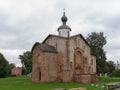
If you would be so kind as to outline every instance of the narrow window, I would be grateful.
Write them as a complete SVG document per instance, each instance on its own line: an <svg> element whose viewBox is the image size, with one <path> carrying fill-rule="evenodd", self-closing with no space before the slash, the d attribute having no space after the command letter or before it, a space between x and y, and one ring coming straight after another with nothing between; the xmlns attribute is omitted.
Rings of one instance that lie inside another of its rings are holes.
<svg viewBox="0 0 120 90"><path fill-rule="evenodd" d="M57 48L57 41L56 43L56 50Z"/></svg>
<svg viewBox="0 0 120 90"><path fill-rule="evenodd" d="M41 80L41 72L39 72L39 80Z"/></svg>
<svg viewBox="0 0 120 90"><path fill-rule="evenodd" d="M60 72L62 72L62 66L60 64Z"/></svg>

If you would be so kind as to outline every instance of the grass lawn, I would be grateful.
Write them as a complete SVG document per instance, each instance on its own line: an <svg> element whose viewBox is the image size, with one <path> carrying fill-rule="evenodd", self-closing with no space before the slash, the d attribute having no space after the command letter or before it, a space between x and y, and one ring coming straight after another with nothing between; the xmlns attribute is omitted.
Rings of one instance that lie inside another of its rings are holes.
<svg viewBox="0 0 120 90"><path fill-rule="evenodd" d="M100 86L102 86L106 83L111 82L120 82L120 78L103 77L99 77L99 82L94 84L94 85L98 84L99 85L98 87L94 86L91 86L91 84L87 84L73 83L33 83L30 78L26 77L10 77L6 78L1 78L0 81L0 90L51 90L55 88L68 88L66 89L80 87L84 87L88 90L103 90L105 89Z"/></svg>

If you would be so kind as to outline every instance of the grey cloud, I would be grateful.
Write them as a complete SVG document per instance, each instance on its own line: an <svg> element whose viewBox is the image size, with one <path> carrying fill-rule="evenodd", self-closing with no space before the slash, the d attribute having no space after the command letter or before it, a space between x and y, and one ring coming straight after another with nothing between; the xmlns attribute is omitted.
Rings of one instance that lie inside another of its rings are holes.
<svg viewBox="0 0 120 90"><path fill-rule="evenodd" d="M107 37L108 41L109 40L107 45L106 46L106 50L108 54L113 51L111 50L115 50L119 49L119 43L114 41L119 35L120 31L119 32L120 27L119 22L120 24L120 20L119 15L115 16L115 14L119 14L120 12L117 8L113 9L114 8L111 1L103 1L105 0L99 1L94 0L90 1L78 0L76 2L67 0L66 1L62 0L60 1L58 0L53 2L51 1L47 1L47 2L43 0L39 1L34 1L34 4L32 0L28 1L23 0L18 2L22 3L20 4L24 3L23 7L21 9L21 5L17 2L13 2L12 1L10 5L7 5L11 8L8 8L7 6L2 9L1 7L0 10L0 35L4 35L5 38L1 40L0 48L5 49L11 49L11 53L13 49L30 50L31 50L32 46L36 41L41 42L46 38L48 34L53 33L57 34L57 28L62 24L60 20L60 19L62 15L62 9L66 7L66 14L68 18L68 20L67 24L72 28L72 32L77 33L82 33L86 36L88 33L96 31L103 31ZM14 59L18 60L17 56L8 56L8 60L9 59L12 61ZM104 27L104 29L100 30L101 29L102 28L96 28L100 25ZM109 8L110 7L112 8L111 12ZM13 12L9 12L13 10L15 11ZM116 38L112 40L109 39L114 38ZM116 4L116 1L113 2ZM15 10L20 10L20 12L18 11ZM15 4L14 5L14 6L11 5ZM15 8L17 7L18 9ZM99 30L95 30L98 29L99 29Z"/></svg>
<svg viewBox="0 0 120 90"><path fill-rule="evenodd" d="M8 27L6 23L6 26L2 26L1 28L1 32L3 35L3 32L5 36L8 40L9 41L5 44L3 40L3 42L5 45L2 45L1 48L6 48L6 49L8 48L17 49L15 48L26 49L24 48L28 49L29 47L29 50L32 45L30 44L34 44L35 41L39 41L41 42L45 37L46 36L48 35L51 30L48 28L51 28L50 23L53 21L51 20L55 17L49 16L48 16L47 12L44 16L44 12L43 14L37 13L36 14L36 15L31 16L33 17L28 18L23 21L19 22L20 23L13 27ZM15 40L10 40L10 38L8 37L13 36L15 37Z"/></svg>
<svg viewBox="0 0 120 90"><path fill-rule="evenodd" d="M113 17L108 17L104 19L103 24L107 26L105 27L108 27L110 29L116 29L116 30L120 29L120 17L119 16L115 16Z"/></svg>

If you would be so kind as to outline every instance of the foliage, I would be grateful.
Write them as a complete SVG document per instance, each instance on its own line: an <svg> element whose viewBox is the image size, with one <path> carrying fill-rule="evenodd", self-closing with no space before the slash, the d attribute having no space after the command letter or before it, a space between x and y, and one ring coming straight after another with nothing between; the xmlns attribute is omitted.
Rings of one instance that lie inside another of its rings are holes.
<svg viewBox="0 0 120 90"><path fill-rule="evenodd" d="M2 78L6 77L7 72L7 68L8 62L3 55L3 54L0 53L0 78Z"/></svg>
<svg viewBox="0 0 120 90"><path fill-rule="evenodd" d="M110 77L112 73L115 69L115 65L113 61L106 61L105 64L104 69L104 73L107 73Z"/></svg>
<svg viewBox="0 0 120 90"><path fill-rule="evenodd" d="M28 52L24 52L23 55L19 55L19 59L21 60L22 66L23 74L27 74L31 72L32 70L32 55L30 51L26 51Z"/></svg>
<svg viewBox="0 0 120 90"><path fill-rule="evenodd" d="M11 73L11 69L15 68L16 67L14 63L11 63L7 65L7 74L10 75Z"/></svg>
<svg viewBox="0 0 120 90"><path fill-rule="evenodd" d="M120 78L116 77L98 77L100 83L104 83L102 84L109 83L120 82Z"/></svg>
<svg viewBox="0 0 120 90"><path fill-rule="evenodd" d="M111 73L115 70L115 65L113 61L108 61L106 62L109 69L108 72Z"/></svg>
<svg viewBox="0 0 120 90"><path fill-rule="evenodd" d="M111 76L114 77L120 77L120 70L117 70L113 71Z"/></svg>
<svg viewBox="0 0 120 90"><path fill-rule="evenodd" d="M98 33L94 32L90 33L92 34L88 34L88 36L86 40L87 40L91 47L91 54L95 56L96 56L97 71L97 73L105 73L106 72L105 68L106 64L106 54L103 48L103 46L106 44L107 40L106 42L106 37L105 37L103 32Z"/></svg>

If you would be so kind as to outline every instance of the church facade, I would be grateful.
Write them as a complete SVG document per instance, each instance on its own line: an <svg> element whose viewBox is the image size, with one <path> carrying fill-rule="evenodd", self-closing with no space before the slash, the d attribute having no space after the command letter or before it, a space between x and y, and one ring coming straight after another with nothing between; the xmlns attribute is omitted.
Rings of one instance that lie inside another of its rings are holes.
<svg viewBox="0 0 120 90"><path fill-rule="evenodd" d="M33 46L31 51L33 55L32 68L32 81L35 82L77 82L86 83L97 82L96 67L96 57L91 55L91 50L90 46L81 34L73 35L75 36L70 36L70 33L71 29L67 24L66 26L67 18L64 11L63 16L62 16L61 20L63 24L58 28L58 35L51 35L53 34L48 35L42 43L36 42Z"/></svg>

